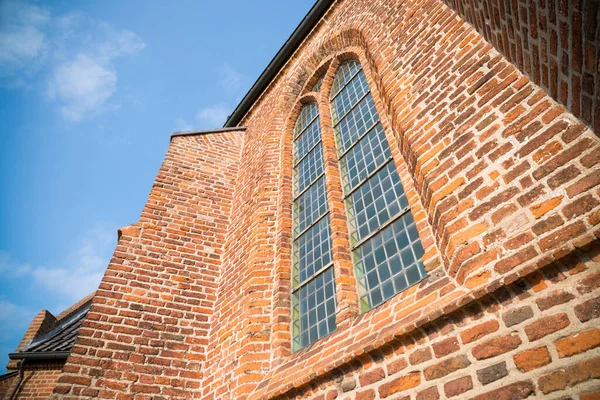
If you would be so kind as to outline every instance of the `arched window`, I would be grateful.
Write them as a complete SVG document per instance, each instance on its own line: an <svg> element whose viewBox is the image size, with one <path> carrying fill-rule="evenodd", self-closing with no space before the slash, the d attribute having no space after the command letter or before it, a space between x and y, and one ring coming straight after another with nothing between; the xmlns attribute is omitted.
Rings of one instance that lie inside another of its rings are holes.
<svg viewBox="0 0 600 400"><path fill-rule="evenodd" d="M336 298L332 253L331 233L325 181L323 152L317 103L309 103L302 108L294 129L293 155L294 169L293 183L294 189L293 214L293 240L292 325L293 351L297 350L336 330L335 316Z"/></svg>
<svg viewBox="0 0 600 400"><path fill-rule="evenodd" d="M345 203L348 217L352 256L357 278L361 312L369 310L424 278L426 274L420 259L423 251L413 217L403 188L364 73L359 61L347 61L340 66L331 88L331 108Z"/></svg>

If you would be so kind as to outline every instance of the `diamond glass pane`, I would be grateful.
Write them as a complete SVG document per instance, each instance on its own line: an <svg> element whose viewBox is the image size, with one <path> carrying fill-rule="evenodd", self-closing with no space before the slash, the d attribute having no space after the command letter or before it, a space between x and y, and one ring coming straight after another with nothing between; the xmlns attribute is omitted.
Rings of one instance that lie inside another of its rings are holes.
<svg viewBox="0 0 600 400"><path fill-rule="evenodd" d="M320 143L303 159L302 159L294 169L295 194L297 195L309 186L318 177L323 173L324 165L322 149L322 145Z"/></svg>
<svg viewBox="0 0 600 400"><path fill-rule="evenodd" d="M301 232L317 220L321 216L327 212L327 201L325 185L325 176L322 176L305 192L294 202L294 238L298 236Z"/></svg>
<svg viewBox="0 0 600 400"><path fill-rule="evenodd" d="M294 133L294 138L303 131L318 114L318 107L316 103L309 103L304 105L301 111L295 126Z"/></svg>
<svg viewBox="0 0 600 400"><path fill-rule="evenodd" d="M336 300L333 267L330 267L320 274L314 279L293 294L292 321L293 350L295 351L312 343L334 331L336 329L335 316Z"/></svg>
<svg viewBox="0 0 600 400"><path fill-rule="evenodd" d="M348 84L335 98L333 102L333 106L331 108L333 124L336 124L369 90L369 89L364 72L360 71Z"/></svg>
<svg viewBox="0 0 600 400"><path fill-rule="evenodd" d="M379 117L376 110L371 94L368 94L347 116L336 125L335 129L335 136L339 154L342 154L364 134L367 130L372 128L375 123L379 121Z"/></svg>
<svg viewBox="0 0 600 400"><path fill-rule="evenodd" d="M321 140L320 124L318 116L296 139L294 149L294 165L300 160Z"/></svg>
<svg viewBox="0 0 600 400"><path fill-rule="evenodd" d="M348 212L350 229L351 241L353 245L360 241L374 231L391 218L396 215L403 209L408 206L408 203L393 162L391 161L359 187L350 195L346 201L346 207Z"/></svg>
<svg viewBox="0 0 600 400"><path fill-rule="evenodd" d="M359 183L391 157L391 152L386 140L384 132L380 123L364 137L346 154L340 160L340 167L344 188L344 193L348 193Z"/></svg>
<svg viewBox="0 0 600 400"><path fill-rule="evenodd" d="M360 63L355 60L345 62L340 65L332 86L331 93L331 98L335 97L343 86L362 68Z"/></svg>
<svg viewBox="0 0 600 400"><path fill-rule="evenodd" d="M357 276L360 301L362 311L366 311L382 303L396 294L417 283L427 275L420 260L423 250L411 212L407 213L352 252Z"/></svg>
<svg viewBox="0 0 600 400"><path fill-rule="evenodd" d="M326 266L332 261L331 248L331 233L329 219L328 217L324 217L300 236L294 243L293 260L293 287L296 287L307 279L312 277L317 271Z"/></svg>

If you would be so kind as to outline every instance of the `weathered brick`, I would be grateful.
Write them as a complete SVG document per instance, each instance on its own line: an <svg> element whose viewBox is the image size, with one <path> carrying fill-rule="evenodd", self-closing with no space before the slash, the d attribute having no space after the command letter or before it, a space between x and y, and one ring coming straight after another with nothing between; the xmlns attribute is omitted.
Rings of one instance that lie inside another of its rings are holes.
<svg viewBox="0 0 600 400"><path fill-rule="evenodd" d="M498 330L499 328L499 323L495 320L490 320L492 321L487 321L464 331L460 334L463 344L465 344L478 340L483 337Z"/></svg>
<svg viewBox="0 0 600 400"><path fill-rule="evenodd" d="M531 307L527 306L523 306L515 309L510 310L506 312L502 315L503 320L506 326L509 327L519 324L524 321L533 317L533 311Z"/></svg>
<svg viewBox="0 0 600 400"><path fill-rule="evenodd" d="M561 313L542 318L525 327L525 331L530 341L534 341L566 327L570 324L567 314Z"/></svg>
<svg viewBox="0 0 600 400"><path fill-rule="evenodd" d="M536 303L541 311L544 311L553 307L570 301L576 297L572 293L562 290L556 290L543 297L536 300Z"/></svg>
<svg viewBox="0 0 600 400"><path fill-rule="evenodd" d="M427 367L423 372L424 376L427 381L440 378L445 376L455 371L465 368L471 364L467 357L464 355L454 357L444 360L437 364Z"/></svg>
<svg viewBox="0 0 600 400"><path fill-rule="evenodd" d="M393 380L380 386L379 389L379 394L381 398L386 398L393 394L413 388L417 386L421 383L421 376L420 372L413 372L409 374Z"/></svg>
<svg viewBox="0 0 600 400"><path fill-rule="evenodd" d="M491 383L508 375L508 372L506 368L506 362L500 362L502 363L495 364L477 371L477 376L479 381L484 385Z"/></svg>
<svg viewBox="0 0 600 400"><path fill-rule="evenodd" d="M432 358L432 354L431 349L427 347L428 348L425 348L419 349L410 354L409 359L411 365L416 365L429 360Z"/></svg>
<svg viewBox="0 0 600 400"><path fill-rule="evenodd" d="M361 386L366 386L381 380L385 377L385 373L383 369L381 368L376 368L376 369L364 372L359 377L359 381Z"/></svg>
<svg viewBox="0 0 600 400"><path fill-rule="evenodd" d="M517 400L526 398L535 392L535 387L531 381L522 381L506 385L498 389L475 396L472 400L480 400L503 399Z"/></svg>
<svg viewBox="0 0 600 400"><path fill-rule="evenodd" d="M551 362L551 356L546 346L536 348L524 351L513 356L514 361L516 366L522 371L527 372L539 368L548 364Z"/></svg>
<svg viewBox="0 0 600 400"><path fill-rule="evenodd" d="M515 335L505 335L487 341L473 348L472 353L475 358L479 360L494 357L515 349L522 343L521 339Z"/></svg>
<svg viewBox="0 0 600 400"><path fill-rule="evenodd" d="M571 387L581 382L600 377L600 357L585 360L554 371L539 378L538 383L539 389L545 394Z"/></svg>
<svg viewBox="0 0 600 400"><path fill-rule="evenodd" d="M465 377L458 378L444 384L444 391L447 397L454 397L465 393L473 388L473 384L471 376L463 376Z"/></svg>
<svg viewBox="0 0 600 400"><path fill-rule="evenodd" d="M586 351L594 348L600 346L600 329L592 329L577 333L576 335L560 339L555 344L559 357L569 357Z"/></svg>
<svg viewBox="0 0 600 400"><path fill-rule="evenodd" d="M459 350L459 345L456 337L452 337L436 343L432 345L433 350L436 357L440 358L450 354Z"/></svg>
<svg viewBox="0 0 600 400"><path fill-rule="evenodd" d="M428 388L417 393L416 398L416 400L438 400L440 397L438 390L436 386L433 386Z"/></svg>
<svg viewBox="0 0 600 400"><path fill-rule="evenodd" d="M576 306L575 306L574 310L577 317L581 322L586 322L592 319L600 317L600 297L596 297Z"/></svg>

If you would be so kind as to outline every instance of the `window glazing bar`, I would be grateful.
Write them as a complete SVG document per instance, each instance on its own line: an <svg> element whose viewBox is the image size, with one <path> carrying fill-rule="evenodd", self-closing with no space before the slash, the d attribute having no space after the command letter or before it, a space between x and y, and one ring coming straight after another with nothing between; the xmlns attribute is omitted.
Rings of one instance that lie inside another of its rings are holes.
<svg viewBox="0 0 600 400"><path fill-rule="evenodd" d="M372 177L375 175L386 166L390 163L389 162L393 160L393 156L390 156L370 173L358 183L346 194L344 196L343 200L345 200L350 196L359 188Z"/></svg>
<svg viewBox="0 0 600 400"><path fill-rule="evenodd" d="M315 182L321 178L321 177L326 173L323 171L305 188L296 196L293 198L293 202L294 202L300 197L309 189L313 186Z"/></svg>
<svg viewBox="0 0 600 400"><path fill-rule="evenodd" d="M365 237L356 243L355 245L351 246L351 251L355 250L366 242L380 232L400 218L408 212L410 211L410 207L408 206L403 209L399 211L396 215L391 218Z"/></svg>
<svg viewBox="0 0 600 400"><path fill-rule="evenodd" d="M293 294L311 281L326 270L333 265L334 261L332 261L327 264L318 270L314 272L311 276L306 278L303 282L299 283L297 287L293 288L292 289L291 293ZM334 278L335 280L335 275Z"/></svg>
<svg viewBox="0 0 600 400"><path fill-rule="evenodd" d="M319 116L319 115L318 111L316 114L304 128L296 135L295 136L293 140L294 142L306 131Z"/></svg>
<svg viewBox="0 0 600 400"><path fill-rule="evenodd" d="M340 160L352 149L365 137L380 123L380 119L376 120L374 124L370 127L362 134L357 139L354 143L350 146L338 157L338 161Z"/></svg>
<svg viewBox="0 0 600 400"><path fill-rule="evenodd" d="M317 146L317 145L321 143L322 141L320 138L305 154L302 158L297 161L293 166L293 168L297 167L301 161L303 161Z"/></svg>
<svg viewBox="0 0 600 400"><path fill-rule="evenodd" d="M346 112L344 114L334 125L333 127L334 129L358 106L361 102L367 96L371 93L369 89L364 95L360 97L352 107Z"/></svg>
<svg viewBox="0 0 600 400"><path fill-rule="evenodd" d="M361 67L357 69L357 70L345 84L340 88L339 89L333 97L332 96L330 101L336 100L334 99L350 84L363 69L362 66Z"/></svg>
<svg viewBox="0 0 600 400"><path fill-rule="evenodd" d="M311 228L323 219L325 216L329 214L329 213L328 209L326 212L321 215L313 222L308 226L303 229L294 239L294 242L301 238L303 234L304 234Z"/></svg>

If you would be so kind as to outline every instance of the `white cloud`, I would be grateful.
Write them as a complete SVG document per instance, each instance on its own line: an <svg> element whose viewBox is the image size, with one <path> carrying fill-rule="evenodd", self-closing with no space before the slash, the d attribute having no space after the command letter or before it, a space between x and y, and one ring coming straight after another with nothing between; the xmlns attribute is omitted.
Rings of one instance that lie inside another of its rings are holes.
<svg viewBox="0 0 600 400"><path fill-rule="evenodd" d="M201 125L206 125L208 122L208 128L214 128L221 127L225 122L228 116L230 111L229 107L222 104L215 104L215 105L203 108L198 112L196 116L198 121Z"/></svg>
<svg viewBox="0 0 600 400"><path fill-rule="evenodd" d="M26 275L31 272L31 265L24 263L19 263L11 259L8 253L4 251L0 251L0 276L5 278L9 278L20 277Z"/></svg>
<svg viewBox="0 0 600 400"><path fill-rule="evenodd" d="M240 88L243 78L243 74L240 73L228 64L225 64L220 67L218 71L219 77L219 83L222 88L229 94L236 93Z"/></svg>
<svg viewBox="0 0 600 400"><path fill-rule="evenodd" d="M48 11L35 5L14 1L1 1L0 6L0 77L8 81L3 84L7 86L21 86L28 77L37 70L45 57L48 49L48 42L44 30L50 18Z"/></svg>
<svg viewBox="0 0 600 400"><path fill-rule="evenodd" d="M75 59L60 65L56 68L48 85L48 97L61 103L60 110L63 116L68 120L79 121L85 116L95 112L101 112L104 105L116 90L117 74L112 67L104 65L84 54L80 54Z"/></svg>
<svg viewBox="0 0 600 400"><path fill-rule="evenodd" d="M114 62L119 57L135 55L144 49L146 45L140 37L131 31L117 29L105 22L93 20L80 13L72 13L54 16L46 9L24 2L9 1L0 5L1 22L0 27L0 77L2 86L13 87L22 86L43 67L49 71L45 84L45 91L48 99L56 103L61 114L66 120L77 121L119 107L109 103L117 90L118 74Z"/></svg>
<svg viewBox="0 0 600 400"><path fill-rule="evenodd" d="M96 290L107 267L116 244L116 228L106 224L96 226L84 236L77 247L72 251L65 266L57 267L40 266L32 270L32 276L38 285L50 291L74 301L81 299L93 291Z"/></svg>
<svg viewBox="0 0 600 400"><path fill-rule="evenodd" d="M0 252L0 271L5 279L26 279L34 283L35 287L41 288L51 293L53 299L69 302L77 301L97 289L103 275L107 267L116 244L116 228L109 224L100 224L85 234L67 258L63 265L53 266L44 265L32 267L28 264L18 264L11 260L6 252ZM53 308L52 305L46 305L47 308ZM13 270L6 276L5 272ZM19 271L14 271L17 266Z"/></svg>

